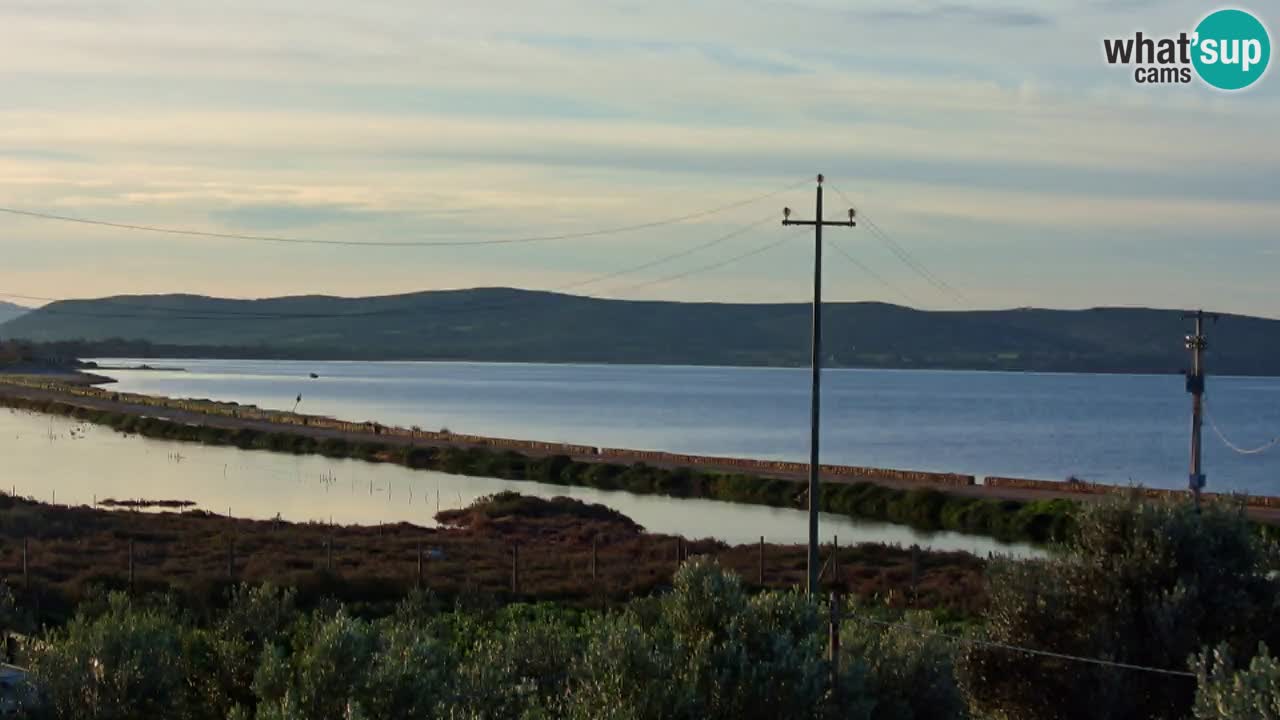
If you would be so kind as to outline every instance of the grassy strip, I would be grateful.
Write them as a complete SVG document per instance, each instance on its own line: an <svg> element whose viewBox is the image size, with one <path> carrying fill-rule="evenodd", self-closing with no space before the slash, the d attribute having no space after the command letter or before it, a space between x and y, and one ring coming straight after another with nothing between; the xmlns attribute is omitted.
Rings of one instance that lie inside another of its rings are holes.
<svg viewBox="0 0 1280 720"><path fill-rule="evenodd" d="M266 432L248 428L231 429L189 424L119 412L92 409L58 401L3 397L0 402L13 407L64 416L111 427L117 431L153 438L261 450L396 463L412 468L459 474L680 497L690 497L780 507L804 507L804 486L798 482L741 474L716 473L687 468L665 469L638 463L631 465L577 461L564 455L533 459L517 452L475 448L409 446L372 441L352 442L338 438L320 439L289 431ZM1026 502L965 497L931 489L901 490L867 482L824 485L820 505L823 510L859 518L903 524L922 531L948 530L993 537L1000 540L1042 543L1066 538L1071 531L1075 502L1061 499Z"/></svg>

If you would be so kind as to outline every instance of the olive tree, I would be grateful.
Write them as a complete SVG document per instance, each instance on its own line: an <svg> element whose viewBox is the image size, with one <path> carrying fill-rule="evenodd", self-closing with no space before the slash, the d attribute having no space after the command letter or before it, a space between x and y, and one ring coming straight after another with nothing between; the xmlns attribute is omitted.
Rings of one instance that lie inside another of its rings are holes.
<svg viewBox="0 0 1280 720"><path fill-rule="evenodd" d="M1195 720L1235 720L1239 718L1249 718L1255 720L1280 720L1280 663L1268 653L1263 644L1247 668L1235 671L1229 650L1222 646L1197 658L1198 682L1194 711Z"/></svg>
<svg viewBox="0 0 1280 720"><path fill-rule="evenodd" d="M52 634L36 647L32 661L32 679L41 699L40 713L53 718L98 718L102 720L151 717L184 718L205 717L201 703L189 690L186 646L190 631L170 612L158 608L133 605L125 594L111 594L106 611L92 619L79 614L63 629Z"/></svg>
<svg viewBox="0 0 1280 720"><path fill-rule="evenodd" d="M1246 655L1259 639L1274 631L1276 584L1262 572L1267 563L1264 547L1236 503L1213 503L1197 514L1187 503L1145 501L1126 497L1082 507L1072 539L1041 561L996 561L989 570L988 638L1006 644L1161 669L1188 670L1188 659L1204 647L1224 643L1232 650ZM1015 719L1096 718L1100 720L1183 717L1191 705L1195 687L1189 677L1094 665L1050 657L1029 655L987 645L971 645L962 653L959 674L974 709L980 714Z"/></svg>
<svg viewBox="0 0 1280 720"><path fill-rule="evenodd" d="M638 603L626 612L592 624L586 649L577 662L567 715L580 718L730 718L821 717L829 708L829 678L817 608L797 593L766 593L749 597L738 576L710 561L695 560L685 564L675 575L673 592L659 600L653 608ZM849 703L857 706L856 692Z"/></svg>

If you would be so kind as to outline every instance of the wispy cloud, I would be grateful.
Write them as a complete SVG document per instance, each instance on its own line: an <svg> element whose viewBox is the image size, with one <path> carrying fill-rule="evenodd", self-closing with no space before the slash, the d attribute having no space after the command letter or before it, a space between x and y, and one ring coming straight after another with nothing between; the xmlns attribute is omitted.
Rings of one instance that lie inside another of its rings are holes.
<svg viewBox="0 0 1280 720"><path fill-rule="evenodd" d="M217 223L225 226L261 230L277 230L314 227L320 225L368 223L386 220L386 213L341 204L325 205L249 204L214 210L208 216Z"/></svg>
<svg viewBox="0 0 1280 720"><path fill-rule="evenodd" d="M1272 181L1280 164L1272 129L1280 122L1280 85L1271 78L1248 96L1220 96L1196 87L1140 87L1098 59L1101 37L1134 30L1134 10L1078 0L1032 4L963 0L854 7L843 0L655 0L639 3L579 0L455 4L444 14L412 0L357 4L336 0L115 1L108 9L94 0L20 0L1 4L0 203L131 222L256 230L330 238L490 238L619 225L725 204L821 171L871 204L864 208L943 273L987 290L970 296L1010 304L1080 304L1082 295L1158 305L1185 283L1173 258L1200 252L1205 235L1219 238L1214 268L1236 280L1215 286L1204 304L1280 314L1257 250L1271 241L1280 190ZM797 193L694 223L625 236L515 248L397 255L340 249L302 256L287 249L199 242L4 219L0 239L8 283L33 292L194 290L235 294L326 291L354 294L462 284L549 286L669 252L808 197ZM783 269L803 275L803 258L784 253L699 281L646 289L647 296L776 300L792 291ZM1142 7L1143 26L1184 28L1204 10L1189 0ZM856 233L869 262L886 274L910 274ZM866 299L866 283L835 283L834 292ZM157 271L116 275L99 272L110 264ZM282 279L278 266L306 268Z"/></svg>
<svg viewBox="0 0 1280 720"><path fill-rule="evenodd" d="M894 7L868 11L863 14L867 17L876 20L899 21L909 21L917 23L934 23L958 21L983 25L1017 28L1054 25L1054 19L1046 14L1014 7L994 7L979 5L952 3L943 3L915 8Z"/></svg>

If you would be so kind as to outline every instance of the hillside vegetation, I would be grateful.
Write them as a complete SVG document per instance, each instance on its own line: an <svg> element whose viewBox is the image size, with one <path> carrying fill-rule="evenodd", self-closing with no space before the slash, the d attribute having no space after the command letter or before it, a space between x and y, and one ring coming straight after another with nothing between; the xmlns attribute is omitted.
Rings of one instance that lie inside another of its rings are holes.
<svg viewBox="0 0 1280 720"><path fill-rule="evenodd" d="M485 361L645 363L800 366L808 363L810 309L807 304L736 304L609 300L515 289L492 288L364 298L307 296L252 300L230 300L187 295L133 296L57 302L0 325L0 337L46 342L89 341L53 349L57 354L292 358L307 359L447 359ZM1032 309L977 311L924 311L878 303L831 303L824 314L828 361L833 366L1176 373L1187 365L1182 339L1190 326L1178 310L1108 308L1073 311ZM1213 370L1226 374L1280 374L1280 320L1226 315L1211 331Z"/></svg>

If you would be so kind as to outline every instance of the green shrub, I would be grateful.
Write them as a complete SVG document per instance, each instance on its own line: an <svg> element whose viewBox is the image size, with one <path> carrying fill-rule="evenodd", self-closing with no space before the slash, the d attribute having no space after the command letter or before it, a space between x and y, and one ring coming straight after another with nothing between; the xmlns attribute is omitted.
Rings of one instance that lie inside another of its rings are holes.
<svg viewBox="0 0 1280 720"><path fill-rule="evenodd" d="M201 698L191 696L186 663L189 656L184 650L189 638L189 630L167 611L133 606L124 594L112 594L106 612L92 619L79 614L65 629L54 633L46 644L39 646L32 658L32 679L39 691L45 715L51 718L99 718L104 720L153 717L180 718L203 718Z"/></svg>
<svg viewBox="0 0 1280 720"><path fill-rule="evenodd" d="M1197 720L1235 720L1246 718L1261 720L1274 720L1280 717L1280 663L1270 655L1264 643L1260 647L1247 668L1237 671L1232 663L1230 650L1221 645L1211 653L1201 654L1196 660L1198 679L1193 717Z"/></svg>
<svg viewBox="0 0 1280 720"><path fill-rule="evenodd" d="M1238 505L1208 504L1199 515L1186 503L1116 499L1080 507L1075 516L1076 530L1067 543L1048 559L1035 561L998 560L990 566L986 630L991 640L1013 645L1171 670L1187 670L1187 659L1205 646L1223 643L1234 653L1247 654L1259 640L1277 636L1277 583L1261 573L1269 560ZM1192 704L1193 684L1182 677L1073 663L985 646L968 647L959 665L963 683L977 709L992 715L1053 719L1085 717L1123 719L1181 717Z"/></svg>

